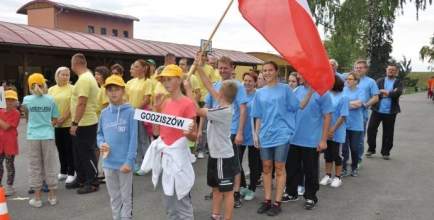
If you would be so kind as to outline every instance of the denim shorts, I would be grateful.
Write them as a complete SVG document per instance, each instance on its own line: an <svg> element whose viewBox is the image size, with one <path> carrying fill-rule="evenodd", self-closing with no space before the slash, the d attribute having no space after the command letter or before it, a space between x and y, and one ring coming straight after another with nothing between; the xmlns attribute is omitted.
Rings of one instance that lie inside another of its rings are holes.
<svg viewBox="0 0 434 220"><path fill-rule="evenodd" d="M289 144L288 144L279 145L279 146L264 148L260 148L260 152L261 160L273 160L277 162L286 162L289 150Z"/></svg>

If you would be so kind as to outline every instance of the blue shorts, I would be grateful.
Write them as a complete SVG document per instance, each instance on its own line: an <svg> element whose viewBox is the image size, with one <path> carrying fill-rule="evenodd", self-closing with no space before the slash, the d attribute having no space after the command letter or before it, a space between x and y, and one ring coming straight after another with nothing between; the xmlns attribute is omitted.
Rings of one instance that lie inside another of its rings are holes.
<svg viewBox="0 0 434 220"><path fill-rule="evenodd" d="M259 147L260 151L261 160L273 160L277 162L286 162L289 150L289 144L283 144L285 145L281 145L273 147L264 148L260 148Z"/></svg>

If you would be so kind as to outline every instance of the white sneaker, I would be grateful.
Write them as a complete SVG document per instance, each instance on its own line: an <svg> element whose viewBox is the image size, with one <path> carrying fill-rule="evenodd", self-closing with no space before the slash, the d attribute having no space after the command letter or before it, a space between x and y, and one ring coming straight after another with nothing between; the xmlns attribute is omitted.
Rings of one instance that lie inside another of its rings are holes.
<svg viewBox="0 0 434 220"><path fill-rule="evenodd" d="M196 156L194 155L196 154L190 154L190 160L192 164L196 162L197 160Z"/></svg>
<svg viewBox="0 0 434 220"><path fill-rule="evenodd" d="M204 153L203 152L199 152L197 158L199 159L203 159L204 157Z"/></svg>
<svg viewBox="0 0 434 220"><path fill-rule="evenodd" d="M51 205L56 205L57 203L57 197L48 197L48 201L50 204Z"/></svg>
<svg viewBox="0 0 434 220"><path fill-rule="evenodd" d="M33 198L29 200L29 205L36 207L42 207L42 203L40 199L36 199L34 196Z"/></svg>
<svg viewBox="0 0 434 220"><path fill-rule="evenodd" d="M330 186L336 188L340 186L341 186L342 182L340 178L336 177L334 177L332 182Z"/></svg>
<svg viewBox="0 0 434 220"><path fill-rule="evenodd" d="M68 175L66 174L58 174L58 181L65 180L67 179Z"/></svg>
<svg viewBox="0 0 434 220"><path fill-rule="evenodd" d="M248 190L244 198L244 200L249 201L253 200L255 197L255 192L251 191L253 190Z"/></svg>
<svg viewBox="0 0 434 220"><path fill-rule="evenodd" d="M68 177L66 179L65 184L69 184L74 182L75 178L75 176L71 176L69 174Z"/></svg>
<svg viewBox="0 0 434 220"><path fill-rule="evenodd" d="M13 186L7 185L8 186L4 187L4 192L5 196L9 196L13 195L15 191L14 190Z"/></svg>
<svg viewBox="0 0 434 220"><path fill-rule="evenodd" d="M327 185L331 183L332 183L332 179L329 177L331 176L325 175L325 177L321 180L319 184L326 186Z"/></svg>

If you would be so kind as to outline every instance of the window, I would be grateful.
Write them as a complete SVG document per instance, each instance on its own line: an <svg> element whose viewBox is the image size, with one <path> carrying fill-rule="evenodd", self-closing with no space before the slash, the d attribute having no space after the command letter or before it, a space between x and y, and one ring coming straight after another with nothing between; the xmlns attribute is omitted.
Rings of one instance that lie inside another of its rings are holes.
<svg viewBox="0 0 434 220"><path fill-rule="evenodd" d="M106 35L106 28L101 28L101 35Z"/></svg>
<svg viewBox="0 0 434 220"><path fill-rule="evenodd" d="M112 32L112 36L118 36L118 30L117 29L113 29Z"/></svg>
<svg viewBox="0 0 434 220"><path fill-rule="evenodd" d="M128 35L128 31L123 31L123 37L128 38L129 36Z"/></svg>
<svg viewBox="0 0 434 220"><path fill-rule="evenodd" d="M88 33L94 33L94 26L88 26Z"/></svg>

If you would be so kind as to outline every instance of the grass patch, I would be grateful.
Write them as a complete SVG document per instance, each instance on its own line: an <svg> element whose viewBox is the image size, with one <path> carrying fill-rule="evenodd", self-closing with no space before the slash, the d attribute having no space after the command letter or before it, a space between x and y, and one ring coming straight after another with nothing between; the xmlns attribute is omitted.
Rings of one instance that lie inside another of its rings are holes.
<svg viewBox="0 0 434 220"><path fill-rule="evenodd" d="M434 76L434 72L412 72L407 75L407 76L413 79L419 79L417 86L423 90L426 91L427 87L427 82L430 77ZM413 90L415 89L413 88L412 88Z"/></svg>

